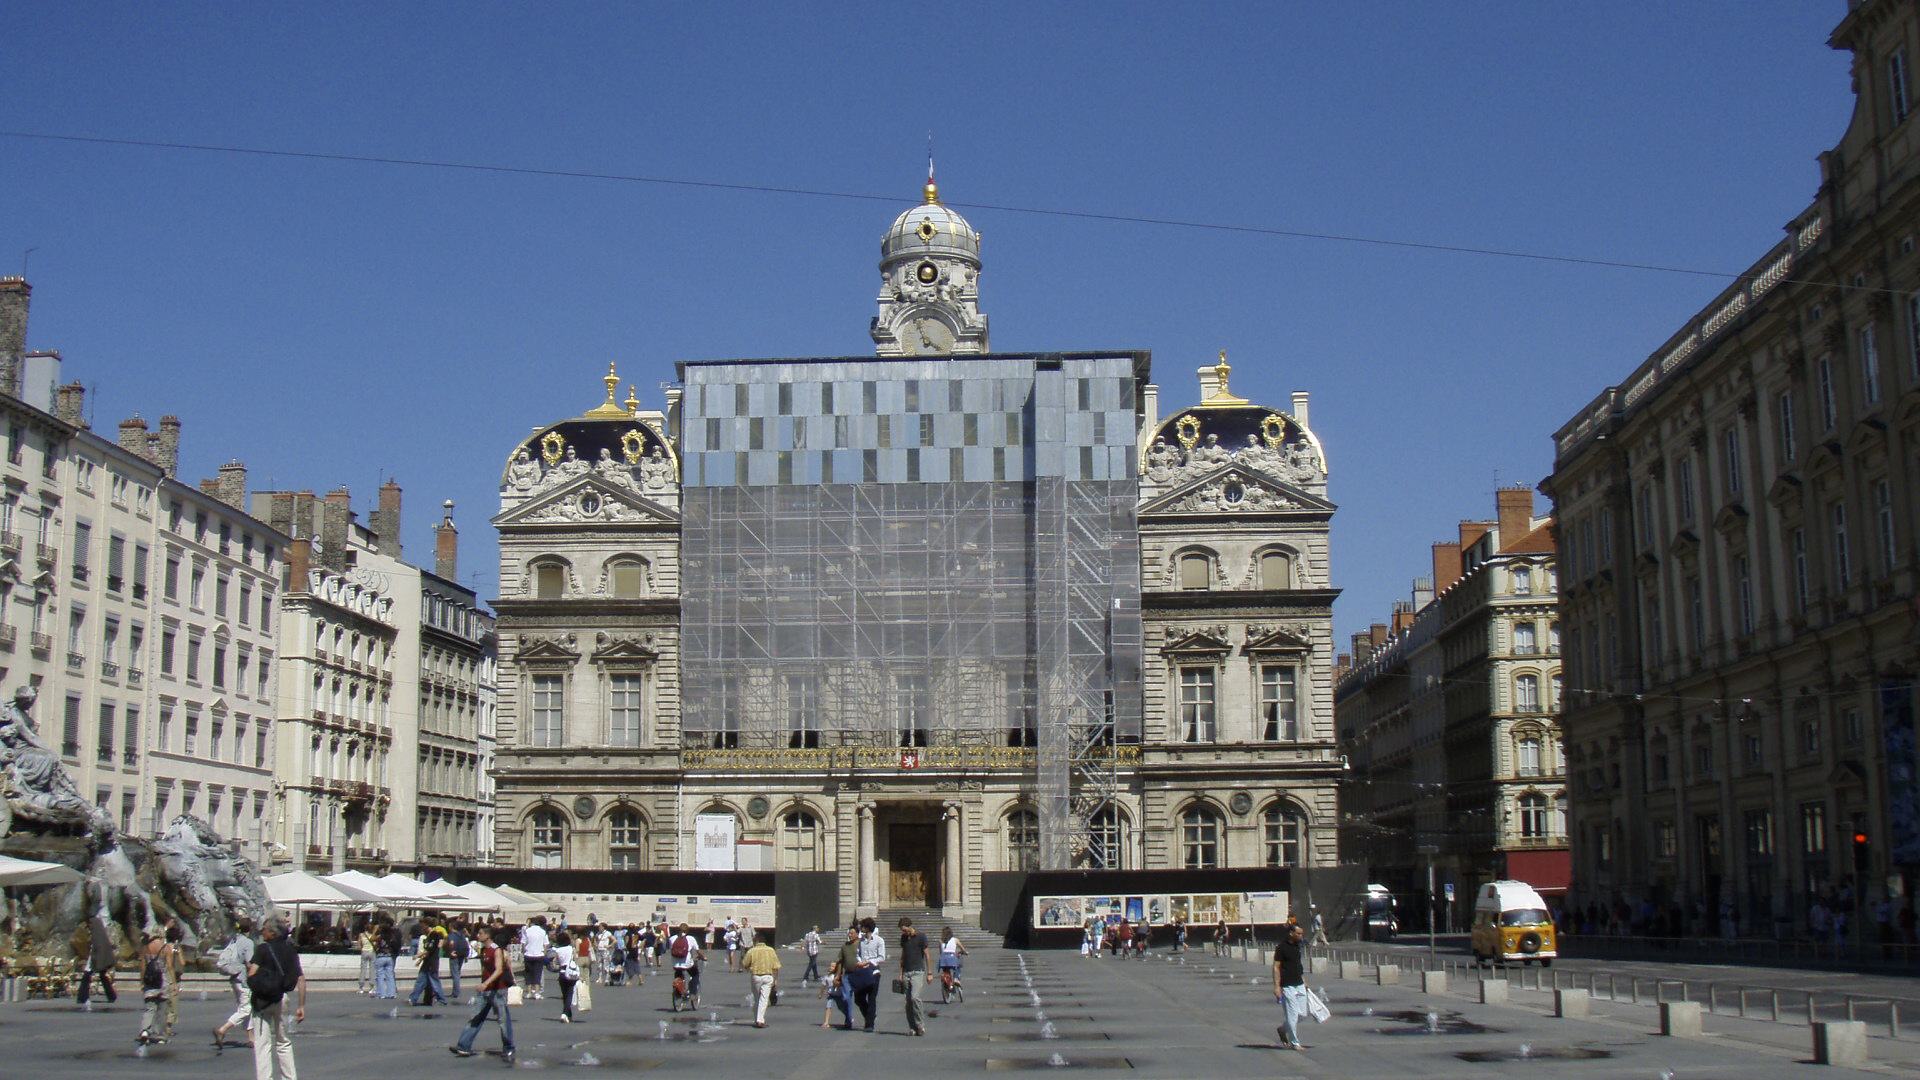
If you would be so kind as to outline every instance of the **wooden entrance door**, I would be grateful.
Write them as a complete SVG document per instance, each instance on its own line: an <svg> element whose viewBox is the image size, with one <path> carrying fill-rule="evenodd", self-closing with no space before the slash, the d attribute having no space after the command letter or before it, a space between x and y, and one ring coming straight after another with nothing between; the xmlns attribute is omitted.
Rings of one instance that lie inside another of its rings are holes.
<svg viewBox="0 0 1920 1080"><path fill-rule="evenodd" d="M889 832L890 868L890 901L894 906L929 907L939 904L939 826L932 824L893 824Z"/></svg>

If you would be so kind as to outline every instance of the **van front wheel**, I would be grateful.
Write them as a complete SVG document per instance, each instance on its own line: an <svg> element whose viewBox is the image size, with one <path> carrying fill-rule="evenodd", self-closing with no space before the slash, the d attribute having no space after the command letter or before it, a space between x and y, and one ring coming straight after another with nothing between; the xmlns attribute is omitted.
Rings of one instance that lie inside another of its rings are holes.
<svg viewBox="0 0 1920 1080"><path fill-rule="evenodd" d="M1551 967L1553 962L1551 958L1543 958L1539 961L1542 967Z"/></svg>

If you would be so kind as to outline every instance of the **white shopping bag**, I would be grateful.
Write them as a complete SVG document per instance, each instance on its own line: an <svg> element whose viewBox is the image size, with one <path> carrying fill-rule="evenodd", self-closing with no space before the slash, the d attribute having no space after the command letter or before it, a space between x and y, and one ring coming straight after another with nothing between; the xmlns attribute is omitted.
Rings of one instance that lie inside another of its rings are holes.
<svg viewBox="0 0 1920 1080"><path fill-rule="evenodd" d="M576 997L575 1006L576 1011L582 1012L591 1011L593 1007L591 988L591 980L583 978L575 985L575 993Z"/></svg>
<svg viewBox="0 0 1920 1080"><path fill-rule="evenodd" d="M1308 1012L1312 1019L1317 1022L1326 1022L1330 1017L1330 1011L1324 1000L1310 988L1305 989Z"/></svg>

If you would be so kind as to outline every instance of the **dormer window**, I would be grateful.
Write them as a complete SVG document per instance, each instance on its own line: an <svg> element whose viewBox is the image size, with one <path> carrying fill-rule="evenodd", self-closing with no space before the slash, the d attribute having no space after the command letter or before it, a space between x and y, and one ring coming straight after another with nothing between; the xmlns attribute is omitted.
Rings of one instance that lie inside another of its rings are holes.
<svg viewBox="0 0 1920 1080"><path fill-rule="evenodd" d="M534 567L535 599L558 599L563 596L565 588L565 568L557 563L541 563Z"/></svg>
<svg viewBox="0 0 1920 1080"><path fill-rule="evenodd" d="M642 597L644 579L644 566L638 559L621 559L613 562L609 569L609 582L611 595L615 598L629 599Z"/></svg>
<svg viewBox="0 0 1920 1080"><path fill-rule="evenodd" d="M1293 587L1293 559L1287 552L1269 552L1261 555L1259 580L1261 589L1274 590L1289 589Z"/></svg>

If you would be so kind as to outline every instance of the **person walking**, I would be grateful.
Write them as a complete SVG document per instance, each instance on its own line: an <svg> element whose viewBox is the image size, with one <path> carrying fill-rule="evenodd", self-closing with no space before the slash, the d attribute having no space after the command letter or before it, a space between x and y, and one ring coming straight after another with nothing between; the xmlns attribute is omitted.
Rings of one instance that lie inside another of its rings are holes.
<svg viewBox="0 0 1920 1080"><path fill-rule="evenodd" d="M482 924L474 929L474 935L478 948L481 976L474 1009L456 1044L448 1049L457 1057L470 1057L474 1055L473 1046L480 1030L490 1015L497 1019L501 1032L503 1060L510 1065L514 1062L515 1054L510 1007L508 1001L509 991L513 985L511 966L501 948L495 944L492 929Z"/></svg>
<svg viewBox="0 0 1920 1080"><path fill-rule="evenodd" d="M178 1003L184 969L184 955L182 947L184 931L177 919L169 919L164 932L166 981L166 1014L165 1035L169 1040L174 1036L178 1017Z"/></svg>
<svg viewBox="0 0 1920 1080"><path fill-rule="evenodd" d="M643 937L637 929L629 927L626 933L627 946L624 961L627 984L635 987L644 985L644 974L643 967L646 962Z"/></svg>
<svg viewBox="0 0 1920 1080"><path fill-rule="evenodd" d="M941 999L943 1004L948 1002L953 992L960 988L961 957L969 953L964 944L955 934L950 926L943 929L938 966L942 986Z"/></svg>
<svg viewBox="0 0 1920 1080"><path fill-rule="evenodd" d="M856 951L856 963L851 976L855 1003L861 1011L865 1031L871 1034L874 1030L877 1010L877 998L882 966L887 958L884 940L877 930L877 923L871 916L860 920L860 935Z"/></svg>
<svg viewBox="0 0 1920 1080"><path fill-rule="evenodd" d="M1297 923L1288 927L1280 943L1276 946L1273 965L1273 982L1276 1000L1283 1008L1283 1023L1277 1030L1287 1048L1299 1051L1307 1049L1299 1040L1298 1024L1307 1014L1306 987L1301 949L1300 945L1303 934Z"/></svg>
<svg viewBox="0 0 1920 1080"><path fill-rule="evenodd" d="M1311 944L1315 946L1325 946L1330 944L1326 929L1323 915L1318 911L1317 906L1312 908L1312 933Z"/></svg>
<svg viewBox="0 0 1920 1080"><path fill-rule="evenodd" d="M544 972L547 966L549 939L545 926L545 916L536 915L521 929L520 936L525 982L524 993L527 1000L540 1000L543 996Z"/></svg>
<svg viewBox="0 0 1920 1080"><path fill-rule="evenodd" d="M803 987L813 980L818 980L820 976L817 965L821 942L818 925L814 924L803 939L803 947L808 960L807 968L803 976Z"/></svg>
<svg viewBox="0 0 1920 1080"><path fill-rule="evenodd" d="M376 925L371 921L362 927L357 936L360 958L360 967L357 993L369 996L374 995L376 987L375 969L377 942Z"/></svg>
<svg viewBox="0 0 1920 1080"><path fill-rule="evenodd" d="M374 963L374 997L382 999L393 999L397 997L397 989L395 979L395 967L403 946L402 934L390 917L383 915L376 933L376 953Z"/></svg>
<svg viewBox="0 0 1920 1080"><path fill-rule="evenodd" d="M292 1023L304 1022L307 985L297 950L288 938L286 923L271 917L262 927L262 939L255 948L247 969L248 982L251 992L249 1028L254 1050L256 1080L296 1080L296 1066L290 1026L286 1012L286 994L296 994Z"/></svg>
<svg viewBox="0 0 1920 1080"><path fill-rule="evenodd" d="M439 976L439 969L445 936L445 929L431 920L425 924L419 939L416 958L417 970L416 981L409 995L409 1006L416 1006L448 1003L448 999L442 991Z"/></svg>
<svg viewBox="0 0 1920 1080"><path fill-rule="evenodd" d="M846 939L830 966L829 975L834 984L830 994L830 1002L838 1005L844 1022L842 1030L852 1031L853 988L851 976L858 968L859 931L857 925L849 927ZM837 992L837 1000L831 996Z"/></svg>
<svg viewBox="0 0 1920 1080"><path fill-rule="evenodd" d="M113 981L113 969L117 960L110 930L105 920L97 916L82 926L85 933L76 932L76 952L82 959L84 965L76 998L83 1011L92 1011L90 1002L93 982L97 979L108 1003L118 1000Z"/></svg>
<svg viewBox="0 0 1920 1080"><path fill-rule="evenodd" d="M574 1022L573 1016L575 991L580 979L576 948L569 932L563 929L556 932L552 940L553 964L560 987L562 998L561 1022L570 1024Z"/></svg>
<svg viewBox="0 0 1920 1080"><path fill-rule="evenodd" d="M141 1029L136 1041L142 1044L160 1044L168 1041L160 1027L166 996L166 971L165 942L161 935L149 934L144 936L139 956L143 1008Z"/></svg>
<svg viewBox="0 0 1920 1080"><path fill-rule="evenodd" d="M914 927L910 918L902 917L899 921L901 936L900 946L901 972L905 993L905 1014L910 1034L916 1036L925 1036L924 1018L925 1012L922 997L922 988L933 980L933 976L926 959L927 939Z"/></svg>
<svg viewBox="0 0 1920 1080"><path fill-rule="evenodd" d="M462 920L452 924L448 934L446 946L447 968L451 1002L457 1004L461 998L460 983L463 965L471 954L471 945L467 930L467 924Z"/></svg>
<svg viewBox="0 0 1920 1080"><path fill-rule="evenodd" d="M777 953L769 944L756 940L746 950L741 960L741 968L750 975L755 1028L766 1028L766 1010L777 992L778 973L782 965Z"/></svg>
<svg viewBox="0 0 1920 1080"><path fill-rule="evenodd" d="M246 978L248 966L251 962L255 946L250 934L251 922L243 916L236 919L233 937L217 956L216 968L229 977L231 988L235 996L236 1008L224 1022L214 1027L212 1033L216 1054L224 1053L227 1035L233 1028L247 1025L251 1017L251 998Z"/></svg>
<svg viewBox="0 0 1920 1080"><path fill-rule="evenodd" d="M727 957L729 973L739 970L738 962L740 958L741 940L740 929L730 918L722 933L722 938Z"/></svg>

